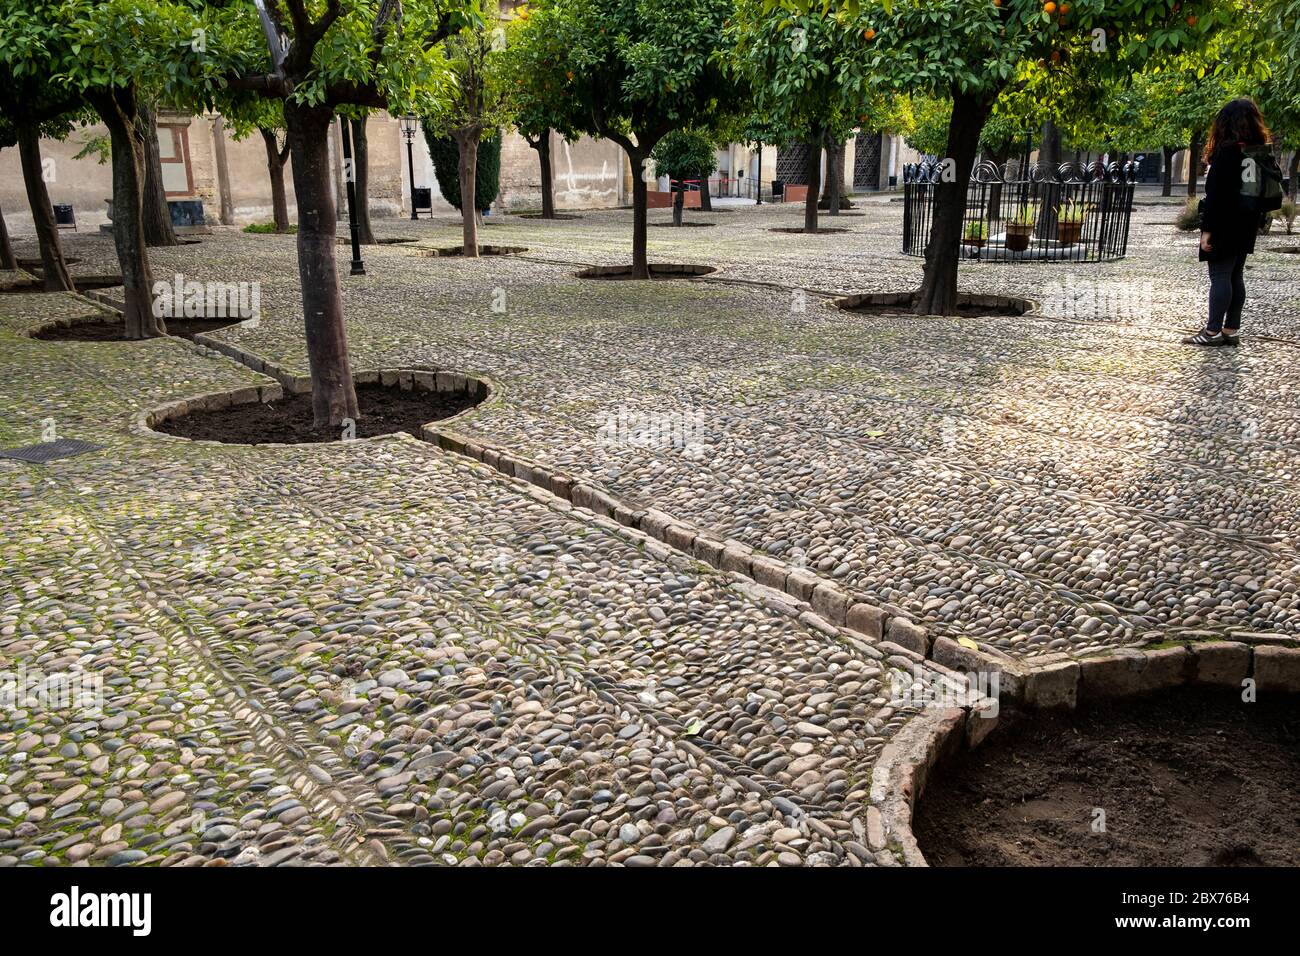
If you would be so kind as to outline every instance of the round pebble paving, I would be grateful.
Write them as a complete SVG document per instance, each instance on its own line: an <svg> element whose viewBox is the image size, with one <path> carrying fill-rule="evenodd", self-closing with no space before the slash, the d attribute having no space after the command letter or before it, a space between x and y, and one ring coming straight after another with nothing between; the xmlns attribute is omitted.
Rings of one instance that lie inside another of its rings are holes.
<svg viewBox="0 0 1300 956"><path fill-rule="evenodd" d="M893 865L897 859L869 824L869 778L882 747L917 711L890 700L890 669L909 662L783 613L725 575L409 435L317 446L223 446L146 433L139 416L176 399L272 384L248 367L191 342L42 342L25 336L50 320L77 321L99 310L77 296L17 292L0 297L0 446L71 436L104 449L40 466L1 460L0 672L75 678L94 700L21 700L0 725L0 865L266 865L404 863L442 865ZM1300 631L1295 374L1300 261L1267 251L1286 237L1264 237L1247 278L1251 296L1242 348L1192 352L1177 337L1198 322L1205 286L1191 236L1135 223L1127 260L1093 266L963 264L963 290L1033 299L1037 312L981 319L856 316L830 306L836 296L914 288L921 264L898 253L901 205L868 199L852 233L825 238L767 231L801 223L801 207L734 210L708 230L654 230L650 260L716 265L717 275L669 283L583 282L574 269L628 261L631 213L594 210L562 223L508 217L492 235L529 252L481 260L413 256L456 239L453 225L384 220L381 231L419 242L366 248L367 276L343 278L353 362L359 368L454 368L501 383L493 398L457 422L460 433L594 483L633 507L654 507L823 575L867 600L896 604L937 634L970 637L1024 658L1181 635ZM261 283L261 321L212 334L292 375L306 375L292 240L220 230L199 245L152 250L156 275ZM85 275L114 266L111 241L82 233L64 237Z"/></svg>

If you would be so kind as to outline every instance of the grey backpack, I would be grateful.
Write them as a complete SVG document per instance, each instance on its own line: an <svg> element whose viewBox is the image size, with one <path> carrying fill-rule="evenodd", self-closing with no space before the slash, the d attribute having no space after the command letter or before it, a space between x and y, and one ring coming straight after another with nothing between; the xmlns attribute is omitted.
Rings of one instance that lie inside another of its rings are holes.
<svg viewBox="0 0 1300 956"><path fill-rule="evenodd" d="M1242 147L1243 159L1242 170L1241 199L1243 206L1250 212L1265 213L1279 209L1283 200L1283 173L1270 147L1266 145Z"/></svg>

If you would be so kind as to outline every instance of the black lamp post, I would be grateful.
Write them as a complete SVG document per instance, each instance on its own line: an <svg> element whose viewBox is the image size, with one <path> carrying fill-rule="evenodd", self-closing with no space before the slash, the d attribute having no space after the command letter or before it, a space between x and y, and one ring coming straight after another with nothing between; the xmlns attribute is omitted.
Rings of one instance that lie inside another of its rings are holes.
<svg viewBox="0 0 1300 956"><path fill-rule="evenodd" d="M411 211L411 220L418 220L414 177L413 144L418 124L418 118L413 114L408 113L401 119L400 124L407 148L408 156L408 167L410 183Z"/></svg>
<svg viewBox="0 0 1300 956"><path fill-rule="evenodd" d="M339 124L342 141L352 254L351 275L366 275L360 251L358 224L356 214L355 167L353 157L350 123L348 117L339 117Z"/></svg>
<svg viewBox="0 0 1300 956"><path fill-rule="evenodd" d="M762 141L757 141L755 177L756 187L756 205L762 205L761 195L762 183L761 157L762 153Z"/></svg>

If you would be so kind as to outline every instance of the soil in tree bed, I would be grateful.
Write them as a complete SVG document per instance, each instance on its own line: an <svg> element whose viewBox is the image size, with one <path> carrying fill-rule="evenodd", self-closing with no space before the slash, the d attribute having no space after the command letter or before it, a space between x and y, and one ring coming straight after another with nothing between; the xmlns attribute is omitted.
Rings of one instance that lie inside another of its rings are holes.
<svg viewBox="0 0 1300 956"><path fill-rule="evenodd" d="M715 223L686 220L679 224L668 222L660 222L647 224L652 227L671 228L689 228L693 227L697 228L712 227L716 225Z"/></svg>
<svg viewBox="0 0 1300 956"><path fill-rule="evenodd" d="M315 428L310 392L266 403L248 403L217 410L198 412L159 423L155 430L191 439L237 444L281 443L286 444L332 442L342 439L339 428ZM360 438L404 432L420 437L422 425L450 417L479 403L480 398L465 393L418 390L407 391L395 386L359 384L356 389L360 413L353 437Z"/></svg>
<svg viewBox="0 0 1300 956"><path fill-rule="evenodd" d="M912 304L915 300L915 293L865 293L835 300L834 305L842 310L866 315L885 316L914 316ZM959 294L953 316L967 318L976 318L994 316L1022 316L1033 307L1029 300L1003 296Z"/></svg>
<svg viewBox="0 0 1300 956"><path fill-rule="evenodd" d="M798 234L815 234L820 235L825 234L848 233L852 231L851 229L839 227L819 227L814 230L809 230L802 227L774 227L768 230L779 233Z"/></svg>
<svg viewBox="0 0 1300 956"><path fill-rule="evenodd" d="M548 217L538 213L526 213L520 214L519 218L528 219L561 221L578 220L584 218L579 215L558 213Z"/></svg>
<svg viewBox="0 0 1300 956"><path fill-rule="evenodd" d="M931 865L1020 866L1081 865L1157 866L1298 865L1300 855L1300 701L1293 697L1246 704L1234 690L1180 690L1128 701L1101 701L1072 713L1003 715L1007 722L974 751L966 751L939 767L917 807L913 831ZM1099 810L1104 812L1104 832L1093 832Z"/></svg>
<svg viewBox="0 0 1300 956"><path fill-rule="evenodd" d="M699 265L673 264L650 264L648 268L651 279L657 280L670 279L688 279L711 274L717 271L715 267ZM576 273L577 278L604 280L633 280L632 265L619 265L617 266L596 266L583 269Z"/></svg>
<svg viewBox="0 0 1300 956"><path fill-rule="evenodd" d="M125 341L125 326L119 322L80 322L67 325L59 325L47 328L35 334L34 338L49 341L73 341L86 342ZM164 319L169 335L190 339L196 335L213 331L239 324L244 320L227 318L195 318L191 319Z"/></svg>
<svg viewBox="0 0 1300 956"><path fill-rule="evenodd" d="M521 254L528 251L528 247L492 245L481 245L478 248L479 257L498 256ZM415 254L421 257L464 257L464 245L420 250Z"/></svg>

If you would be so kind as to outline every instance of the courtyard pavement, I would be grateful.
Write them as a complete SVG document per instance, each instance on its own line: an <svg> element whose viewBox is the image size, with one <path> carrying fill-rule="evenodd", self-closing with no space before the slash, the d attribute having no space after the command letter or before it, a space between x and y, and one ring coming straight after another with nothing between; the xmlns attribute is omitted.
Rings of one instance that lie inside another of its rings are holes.
<svg viewBox="0 0 1300 956"><path fill-rule="evenodd" d="M20 707L0 717L0 863L266 864L316 862L480 864L895 864L866 793L879 752L918 709L892 692L891 671L911 662L785 611L755 589L468 460L407 437L298 447L221 446L147 435L134 426L141 413L178 398L268 383L247 367L173 339L134 343L42 342L21 334L54 316L79 317L97 308L74 296L0 294L0 446L26 445L52 433L105 447L44 466L1 460L0 672L95 675L104 708ZM1248 315L1242 348L1193 351L1177 341L1198 324L1206 289L1193 238L1172 230L1172 205L1138 206L1127 260L1095 265L963 264L962 289L1037 300L1036 315L979 319L868 317L833 308L836 294L913 289L921 263L900 254L901 204L876 198L833 223L850 231L809 237L768 231L802 221L798 206L686 212L706 228L671 229L666 211L651 214L650 260L717 266L702 280L639 283L576 279L576 268L628 260L630 211L583 211L579 220L488 219L484 242L528 248L522 255L466 260L418 255L460 241L452 219L376 221L378 234L418 241L365 249L368 276L342 279L356 369L439 367L492 377L495 396L457 422L457 430L821 574L867 600L895 605L932 630L1026 659L1142 642L1254 633L1296 638L1300 620L1296 519L1300 273L1300 237L1266 236L1248 274ZM261 321L213 333L291 374L306 375L293 238L219 230L200 244L153 251L154 278L260 282ZM107 238L65 235L77 274L116 271Z"/></svg>

